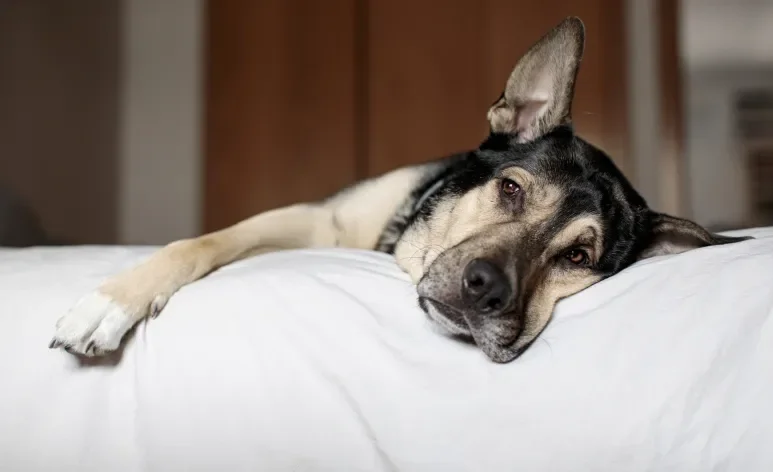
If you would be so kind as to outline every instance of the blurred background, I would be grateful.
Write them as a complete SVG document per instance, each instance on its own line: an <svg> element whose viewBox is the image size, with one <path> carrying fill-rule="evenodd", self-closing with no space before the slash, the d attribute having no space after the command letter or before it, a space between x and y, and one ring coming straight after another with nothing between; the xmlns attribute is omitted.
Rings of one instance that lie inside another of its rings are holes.
<svg viewBox="0 0 773 472"><path fill-rule="evenodd" d="M574 106L575 127L590 141L606 150L655 209L692 218L716 230L773 223L773 0L224 0L0 0L0 245L75 244L159 244L213 230L272 207L326 196L351 182L392 169L474 147L485 137L487 108L498 97L516 60L530 45L567 15L580 15L587 27L587 43Z"/></svg>

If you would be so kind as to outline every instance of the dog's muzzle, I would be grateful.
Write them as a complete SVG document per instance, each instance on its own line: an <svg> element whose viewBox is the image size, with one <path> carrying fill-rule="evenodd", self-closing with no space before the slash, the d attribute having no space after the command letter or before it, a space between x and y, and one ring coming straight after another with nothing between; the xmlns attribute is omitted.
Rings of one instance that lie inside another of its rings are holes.
<svg viewBox="0 0 773 472"><path fill-rule="evenodd" d="M522 317L515 313L518 283L494 262L479 258L472 260L465 265L460 276L442 272L432 271L420 281L417 288L421 305L433 320L455 334L465 334L471 336L482 351L494 362L509 362L518 356L523 349L515 349L517 340L522 330Z"/></svg>

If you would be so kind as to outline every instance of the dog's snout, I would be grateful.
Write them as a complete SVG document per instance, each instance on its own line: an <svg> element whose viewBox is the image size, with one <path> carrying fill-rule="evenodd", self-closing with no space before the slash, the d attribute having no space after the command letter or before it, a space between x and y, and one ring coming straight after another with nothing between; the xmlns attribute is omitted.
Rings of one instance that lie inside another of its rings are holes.
<svg viewBox="0 0 773 472"><path fill-rule="evenodd" d="M463 274L462 295L471 306L480 314L497 312L507 307L511 300L513 292L507 277L501 269L494 264L483 259L473 259L465 268Z"/></svg>

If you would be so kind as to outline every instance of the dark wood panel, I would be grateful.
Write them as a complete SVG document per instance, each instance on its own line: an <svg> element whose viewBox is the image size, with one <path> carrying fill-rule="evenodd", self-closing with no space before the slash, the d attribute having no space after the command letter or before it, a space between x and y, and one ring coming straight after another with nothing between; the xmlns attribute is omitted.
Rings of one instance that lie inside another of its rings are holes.
<svg viewBox="0 0 773 472"><path fill-rule="evenodd" d="M547 0L537 4L523 0L446 0L441 8L432 0L336 0L328 3L311 0L222 0L209 2L208 33L205 229L213 230L267 209L299 201L319 199L360 178L476 146L487 132L486 111L499 94L516 60L531 44L567 15L580 15L588 27L586 53L578 84L574 113L577 129L593 142L608 150L628 172L625 37L623 0Z"/></svg>
<svg viewBox="0 0 773 472"><path fill-rule="evenodd" d="M217 229L264 210L301 201L320 199L355 180L355 17L355 0L332 0L324 2L312 0L216 0L208 3L207 46L208 50L206 111L205 226L206 231Z"/></svg>
<svg viewBox="0 0 773 472"><path fill-rule="evenodd" d="M659 55L661 100L660 104L662 145L660 159L661 173L663 180L661 187L663 210L676 215L685 216L690 214L688 197L689 193L688 181L686 177L687 169L687 161L684 150L684 142L682 76L682 66L679 39L679 27L680 3L672 0L657 0L656 5L659 36Z"/></svg>
<svg viewBox="0 0 773 472"><path fill-rule="evenodd" d="M607 150L628 173L627 148L626 56L623 0L548 0L537 3L525 0L448 0L441 9L431 0L370 0L369 115L369 174L377 174L397 166L423 161L432 157L476 146L485 134L487 127L485 116L489 106L499 95L515 63L528 47L564 18L571 15L580 16L587 26L586 51L577 85L573 112L576 127L587 139Z"/></svg>
<svg viewBox="0 0 773 472"><path fill-rule="evenodd" d="M484 53L486 9L474 0L445 0L441 9L431 0L369 0L369 119L368 174L376 175L399 166L415 163L474 146L486 135L485 113L494 99L486 89L489 70Z"/></svg>
<svg viewBox="0 0 773 472"><path fill-rule="evenodd" d="M575 89L575 98L573 106L573 119L578 132L592 142L603 146L605 138L604 119L604 77L607 67L604 56L605 27L602 12L607 0L549 0L536 3L523 1L489 0L490 10L490 35L488 45L491 49L490 67L494 70L494 81L490 84L492 97L500 92L516 61L533 43L567 16L579 16L586 25L586 45L584 55ZM525 8L528 2L529 8Z"/></svg>

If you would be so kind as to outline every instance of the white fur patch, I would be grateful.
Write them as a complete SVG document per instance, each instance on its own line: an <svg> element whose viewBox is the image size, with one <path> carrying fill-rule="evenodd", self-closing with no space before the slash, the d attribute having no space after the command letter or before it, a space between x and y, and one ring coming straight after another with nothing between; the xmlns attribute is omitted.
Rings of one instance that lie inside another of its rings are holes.
<svg viewBox="0 0 773 472"><path fill-rule="evenodd" d="M122 338L135 322L135 318L110 298L99 291L95 291L79 300L68 313L58 320L54 337L49 347L54 348L62 347L71 352L87 356L93 356L116 350L120 344Z"/></svg>

